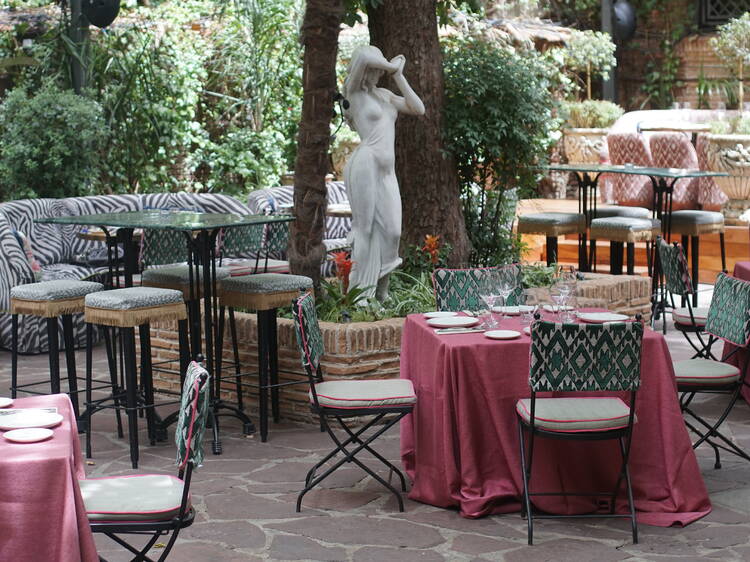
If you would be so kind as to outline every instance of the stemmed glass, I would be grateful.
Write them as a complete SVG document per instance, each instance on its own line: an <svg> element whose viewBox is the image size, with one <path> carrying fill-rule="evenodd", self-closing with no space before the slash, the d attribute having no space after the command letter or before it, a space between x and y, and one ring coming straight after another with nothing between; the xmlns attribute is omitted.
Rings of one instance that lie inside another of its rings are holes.
<svg viewBox="0 0 750 562"><path fill-rule="evenodd" d="M498 294L502 299L503 310L503 316L507 310L509 296L515 291L517 279L511 268L516 266L509 266L498 269L495 275L498 283L496 285Z"/></svg>
<svg viewBox="0 0 750 562"><path fill-rule="evenodd" d="M535 295L527 290L525 290L518 295L518 305L522 307L521 310L520 321L523 326L530 326L534 319L534 316L538 309L538 302Z"/></svg>
<svg viewBox="0 0 750 562"><path fill-rule="evenodd" d="M487 329L495 329L498 325L493 313L493 309L496 303L498 297L496 289L496 281L493 274L489 273L479 282L479 295L480 297L487 307L488 313L484 323Z"/></svg>

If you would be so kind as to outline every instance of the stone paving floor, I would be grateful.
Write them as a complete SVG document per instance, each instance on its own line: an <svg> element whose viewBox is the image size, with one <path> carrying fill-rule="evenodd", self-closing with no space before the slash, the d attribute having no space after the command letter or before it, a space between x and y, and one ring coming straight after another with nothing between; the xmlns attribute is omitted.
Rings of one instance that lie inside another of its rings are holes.
<svg viewBox="0 0 750 562"><path fill-rule="evenodd" d="M461 518L456 512L406 500L406 513L398 513L395 500L357 468L343 468L326 481L326 488L308 493L301 514L295 513L294 502L305 472L330 447L327 436L312 426L285 424L272 426L268 444L242 436L239 425L229 420L222 429L224 454L215 457L207 446L205 465L194 474L192 492L197 514L196 524L182 532L169 560L179 561L338 560L362 562L377 561L457 561L490 560L527 561L694 560L701 559L750 560L750 464L726 454L721 470L714 470L711 450L698 450L698 458L713 505L713 513L685 528L663 528L640 525L640 544L632 545L627 522L590 520L541 521L536 528L534 547L526 546L526 526L517 513L474 520ZM94 456L86 468L89 476L142 472L174 474L175 447L172 442L141 446L141 465L138 471L131 470L126 441L117 439L111 414L101 413L94 417ZM750 407L740 402L730 418L729 428L735 440L750 448ZM20 370L23 377L47 372L46 356L23 357ZM379 441L379 450L398 464L399 432L392 431ZM129 559L121 549L105 538L96 538L101 556L113 562ZM689 353L680 335L672 330L667 334L674 358L684 358ZM0 389L7 389L9 379L9 354L0 351ZM97 348L95 370L106 372L102 348ZM716 410L721 399L706 402L704 408Z"/></svg>

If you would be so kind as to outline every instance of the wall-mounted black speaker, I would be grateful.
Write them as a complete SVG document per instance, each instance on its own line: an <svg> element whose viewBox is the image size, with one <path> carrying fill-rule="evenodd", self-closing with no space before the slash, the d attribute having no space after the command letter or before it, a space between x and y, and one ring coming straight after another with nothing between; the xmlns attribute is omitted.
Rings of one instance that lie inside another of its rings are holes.
<svg viewBox="0 0 750 562"><path fill-rule="evenodd" d="M110 25L118 15L120 7L120 0L82 0L82 11L90 23L95 26L100 28L104 28Z"/></svg>

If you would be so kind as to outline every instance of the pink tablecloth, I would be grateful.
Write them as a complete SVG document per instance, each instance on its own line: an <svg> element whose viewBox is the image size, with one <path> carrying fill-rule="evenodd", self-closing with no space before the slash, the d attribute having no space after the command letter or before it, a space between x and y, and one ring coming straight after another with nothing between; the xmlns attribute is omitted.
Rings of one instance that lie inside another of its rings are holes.
<svg viewBox="0 0 750 562"><path fill-rule="evenodd" d="M406 417L401 426L401 457L413 485L409 498L440 507L458 507L464 517L519 511L522 487L515 403L519 397L528 397L529 336L509 341L488 340L482 333L437 336L420 315L411 315L405 322L402 339L401 377L413 380L418 399L414 414ZM691 523L710 512L711 506L679 408L671 360L664 337L647 328L643 343L642 384L638 396L630 465L639 522L663 526ZM540 440L535 450L532 486L535 490L604 491L613 488L621 462L617 442L581 442ZM534 501L540 508L560 513L591 511L590 500L540 498ZM521 331L519 319L505 319L502 327ZM617 510L626 511L626 503L622 495Z"/></svg>
<svg viewBox="0 0 750 562"><path fill-rule="evenodd" d="M54 436L47 441L27 444L14 444L0 437L0 488L3 492L0 498L0 559L11 561L48 562L97 561L98 557L78 486L78 479L85 476L76 424L69 398L64 394L16 399L12 408L43 407L56 407L65 420L54 429Z"/></svg>

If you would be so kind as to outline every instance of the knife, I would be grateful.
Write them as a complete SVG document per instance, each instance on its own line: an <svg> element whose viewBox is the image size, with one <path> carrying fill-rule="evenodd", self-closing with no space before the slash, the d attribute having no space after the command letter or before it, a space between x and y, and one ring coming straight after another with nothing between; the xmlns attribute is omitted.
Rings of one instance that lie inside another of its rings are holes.
<svg viewBox="0 0 750 562"><path fill-rule="evenodd" d="M486 331L482 328L445 328L441 329L435 329L435 334L453 334L474 333L478 333Z"/></svg>

